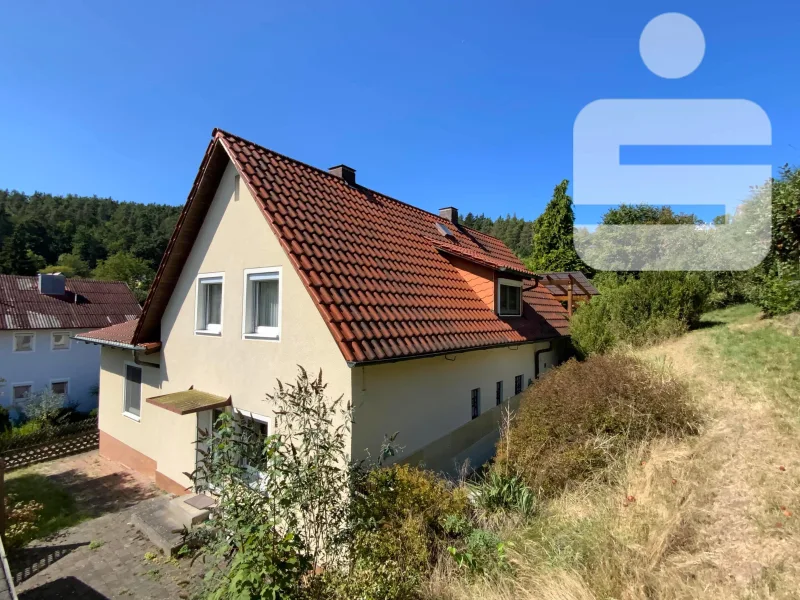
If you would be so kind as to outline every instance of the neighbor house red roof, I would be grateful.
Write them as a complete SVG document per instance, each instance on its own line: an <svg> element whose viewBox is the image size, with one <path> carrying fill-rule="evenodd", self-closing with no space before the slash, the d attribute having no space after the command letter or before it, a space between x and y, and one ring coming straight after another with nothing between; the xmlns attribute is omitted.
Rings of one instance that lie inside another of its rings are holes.
<svg viewBox="0 0 800 600"><path fill-rule="evenodd" d="M160 320L229 159L233 161L324 318L345 359L351 363L364 363L530 342L567 334L566 311L545 287L534 288L536 280L528 280L523 317L501 319L476 293L450 262L447 253L466 257L499 270L513 271L516 277L533 276L502 241L468 228L456 226L445 219L297 161L220 130L215 130L193 187L160 266L133 339L136 343L160 341ZM446 239L437 230L436 223L446 224L453 234Z"/></svg>
<svg viewBox="0 0 800 600"><path fill-rule="evenodd" d="M37 276L0 275L0 330L63 329L98 328L125 322L139 317L142 310L126 283L80 279L66 279L64 295L50 296L39 293Z"/></svg>

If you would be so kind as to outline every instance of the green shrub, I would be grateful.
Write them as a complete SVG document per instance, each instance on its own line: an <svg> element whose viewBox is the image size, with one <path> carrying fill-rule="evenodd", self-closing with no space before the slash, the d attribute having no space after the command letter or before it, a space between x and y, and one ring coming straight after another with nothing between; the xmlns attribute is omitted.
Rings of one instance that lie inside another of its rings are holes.
<svg viewBox="0 0 800 600"><path fill-rule="evenodd" d="M9 413L8 409L4 407L0 407L0 433L4 433L12 429L12 424Z"/></svg>
<svg viewBox="0 0 800 600"><path fill-rule="evenodd" d="M486 473L469 485L472 500L475 505L489 512L502 511L513 511L529 517L534 514L537 504L535 494L522 478L516 475L508 475L495 468L490 468Z"/></svg>
<svg viewBox="0 0 800 600"><path fill-rule="evenodd" d="M656 342L684 332L698 324L710 291L707 279L697 273L667 272L646 272L635 276L621 276L605 274L594 279L602 293L577 309L571 321L570 330L573 342L578 350L584 354L603 353L623 342L637 346Z"/></svg>
<svg viewBox="0 0 800 600"><path fill-rule="evenodd" d="M339 597L396 600L415 598L421 582L432 567L436 558L444 549L445 541L466 535L473 530L469 522L469 504L465 490L453 486L431 472L406 465L394 465L389 467L371 470L355 482L351 532L351 566L348 574L337 583L347 592Z"/></svg>
<svg viewBox="0 0 800 600"><path fill-rule="evenodd" d="M659 434L681 434L694 431L699 417L690 405L687 387L633 357L625 355L597 355L583 362L572 360L550 371L526 391L515 419L499 443L495 466L499 470L519 475L529 487L544 495L552 495L559 492L572 481L585 480L606 468L630 443L645 440Z"/></svg>
<svg viewBox="0 0 800 600"><path fill-rule="evenodd" d="M473 529L460 546L449 546L448 550L458 566L472 575L485 574L507 571L511 568L506 555L506 545L496 533L483 529Z"/></svg>
<svg viewBox="0 0 800 600"><path fill-rule="evenodd" d="M800 266L781 266L755 279L751 291L751 298L763 311L768 316L783 315L800 310Z"/></svg>

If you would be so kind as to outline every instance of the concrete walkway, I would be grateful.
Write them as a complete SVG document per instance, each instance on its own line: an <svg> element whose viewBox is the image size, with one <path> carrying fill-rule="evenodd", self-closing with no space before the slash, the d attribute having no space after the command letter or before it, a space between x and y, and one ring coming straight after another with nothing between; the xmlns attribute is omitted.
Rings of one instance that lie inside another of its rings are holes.
<svg viewBox="0 0 800 600"><path fill-rule="evenodd" d="M9 560L20 600L57 599L72 599L99 600L105 598L142 599L191 598L200 588L205 567L199 559L192 568L188 559L179 560L167 559L130 523L132 512L143 505L166 502L170 498L162 494L146 479L117 464L102 458L95 451L31 467L32 471L51 477L65 487L75 498L80 510L94 517L45 540L40 540L12 553Z"/></svg>

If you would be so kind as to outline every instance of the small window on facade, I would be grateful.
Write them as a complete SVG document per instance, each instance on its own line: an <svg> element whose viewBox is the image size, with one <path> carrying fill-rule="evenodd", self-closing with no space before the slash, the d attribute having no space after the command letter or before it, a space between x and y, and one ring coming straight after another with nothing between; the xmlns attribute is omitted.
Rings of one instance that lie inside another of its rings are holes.
<svg viewBox="0 0 800 600"><path fill-rule="evenodd" d="M499 405L502 403L503 399L503 381L498 381L496 384L496 404Z"/></svg>
<svg viewBox="0 0 800 600"><path fill-rule="evenodd" d="M276 269L262 269L246 271L246 302L244 332L246 336L278 339L280 335L280 271Z"/></svg>
<svg viewBox="0 0 800 600"><path fill-rule="evenodd" d="M124 408L124 413L137 419L140 417L141 403L141 394L142 372L141 367L127 364L125 368Z"/></svg>
<svg viewBox="0 0 800 600"><path fill-rule="evenodd" d="M472 419L477 418L480 414L480 388L476 388L471 391L471 415Z"/></svg>
<svg viewBox="0 0 800 600"><path fill-rule="evenodd" d="M51 389L52 393L61 396L66 400L68 397L68 380L63 380L61 381L53 381L51 384Z"/></svg>
<svg viewBox="0 0 800 600"><path fill-rule="evenodd" d="M198 332L205 333L217 334L221 333L222 321L223 278L220 274L219 276L202 276L197 279L197 321L196 328Z"/></svg>
<svg viewBox="0 0 800 600"><path fill-rule="evenodd" d="M31 332L16 332L14 335L14 345L13 352L32 352L35 348L35 334Z"/></svg>
<svg viewBox="0 0 800 600"><path fill-rule="evenodd" d="M522 281L503 279L498 279L498 314L501 316L521 316L522 312Z"/></svg>
<svg viewBox="0 0 800 600"><path fill-rule="evenodd" d="M69 332L53 332L51 335L51 346L53 350L68 350L70 347L70 341Z"/></svg>
<svg viewBox="0 0 800 600"><path fill-rule="evenodd" d="M515 394L520 394L523 390L523 375L519 375L515 377Z"/></svg>
<svg viewBox="0 0 800 600"><path fill-rule="evenodd" d="M32 391L32 386L29 384L22 384L18 385L13 385L13 399L14 403L24 401L30 399Z"/></svg>

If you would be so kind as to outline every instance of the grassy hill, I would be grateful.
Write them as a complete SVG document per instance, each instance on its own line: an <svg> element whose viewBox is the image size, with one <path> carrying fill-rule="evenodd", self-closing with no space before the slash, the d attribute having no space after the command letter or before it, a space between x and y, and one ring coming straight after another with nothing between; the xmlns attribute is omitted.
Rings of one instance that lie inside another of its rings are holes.
<svg viewBox="0 0 800 600"><path fill-rule="evenodd" d="M546 502L534 519L523 524L512 521L494 524L513 545L509 551L517 576L468 579L440 570L428 585L428 598L506 600L516 599L575 600L602 598L797 598L800 588L800 314L770 320L761 318L756 308L746 305L706 314L700 328L674 341L635 352L667 375L680 378L689 383L693 400L704 416L700 434L679 439L660 438L633 448L613 466L612 475L585 482Z"/></svg>

